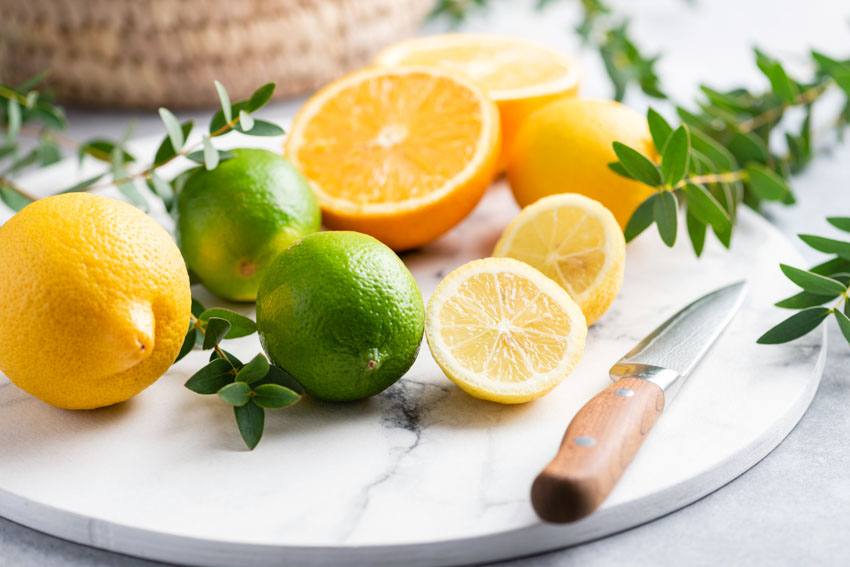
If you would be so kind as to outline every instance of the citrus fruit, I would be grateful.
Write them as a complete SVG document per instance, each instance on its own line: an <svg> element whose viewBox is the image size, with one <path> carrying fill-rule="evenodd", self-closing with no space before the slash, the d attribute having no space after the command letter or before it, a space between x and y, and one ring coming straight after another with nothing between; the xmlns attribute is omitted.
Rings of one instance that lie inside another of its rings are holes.
<svg viewBox="0 0 850 567"><path fill-rule="evenodd" d="M533 267L511 258L488 258L468 263L450 273L439 285L427 304L425 329L428 344L436 361L450 379L474 397L509 404L526 402L543 396L560 383L572 370L583 353L587 329L582 311L565 290Z"/></svg>
<svg viewBox="0 0 850 567"><path fill-rule="evenodd" d="M566 54L525 39L485 34L456 33L419 37L403 41L384 50L376 59L377 65L428 65L463 74L480 85L499 108L502 132L502 162L520 125L533 111L559 98L576 95L581 77L580 65L576 59Z"/></svg>
<svg viewBox="0 0 850 567"><path fill-rule="evenodd" d="M318 232L304 237L278 256L261 282L257 304L257 322L261 343L269 358L299 381L310 396L329 401L351 401L375 395L396 382L414 363L422 339L424 311L422 296L412 275L394 252L374 238L360 233L345 231Z"/></svg>
<svg viewBox="0 0 850 567"><path fill-rule="evenodd" d="M26 206L0 228L0 341L0 368L16 386L54 406L71 409L90 409L125 401L142 391L168 370L179 352L189 324L191 300L189 279L183 259L169 234L144 213L124 202L85 193L72 193L42 199Z"/></svg>
<svg viewBox="0 0 850 567"><path fill-rule="evenodd" d="M295 240L320 228L320 211L306 180L286 159L267 150L255 149L235 149L233 158L223 161L211 171L198 167L179 177L176 183L178 189L176 232L178 244L190 269L195 272L208 290L225 299L236 301L254 301L263 272L274 258Z"/></svg>
<svg viewBox="0 0 850 567"><path fill-rule="evenodd" d="M437 69L436 68L372 68L353 73L329 85L307 101L295 118L286 142L285 153L308 179L322 209L324 222L329 228L353 230L372 235L396 250L410 249L429 243L461 221L476 205L492 179L499 146L499 125L496 107L477 86L465 79Z"/></svg>
<svg viewBox="0 0 850 567"><path fill-rule="evenodd" d="M519 205L524 207L545 196L557 193L580 193L598 201L611 211L622 228L639 204L653 194L653 189L636 181L621 177L609 169L608 164L617 160L612 145L614 141L620 141L654 160L656 156L645 117L618 102L586 99L563 99L550 104L531 115L525 122L516 137L508 162L507 173L511 188Z"/></svg>
<svg viewBox="0 0 850 567"><path fill-rule="evenodd" d="M625 239L612 213L598 202L578 194L570 193L546 197L525 208L504 231L493 252L493 256L508 257L523 261L536 268L562 286L578 304L583 312L588 325L596 321L608 308L619 292L623 281L625 254Z"/></svg>

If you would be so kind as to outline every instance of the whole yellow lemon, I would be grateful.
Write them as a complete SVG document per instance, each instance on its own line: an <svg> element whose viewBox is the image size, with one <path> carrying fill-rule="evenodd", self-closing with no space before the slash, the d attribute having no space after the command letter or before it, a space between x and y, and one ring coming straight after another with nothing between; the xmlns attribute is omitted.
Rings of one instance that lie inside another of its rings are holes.
<svg viewBox="0 0 850 567"><path fill-rule="evenodd" d="M54 406L71 409L90 409L122 402L139 393L166 372L178 354L188 327L191 305L189 277L181 255L169 234L148 216L127 203L81 192L45 198L28 205L0 228L0 368L16 386Z"/></svg>
<svg viewBox="0 0 850 567"><path fill-rule="evenodd" d="M636 208L653 193L653 189L638 182L621 177L609 169L608 163L617 161L612 145L615 140L623 143L653 159L657 157L645 118L632 109L613 101L565 98L549 104L532 114L520 128L509 156L507 175L516 200L522 208L545 196L561 193L580 193L601 203L612 212L622 229Z"/></svg>

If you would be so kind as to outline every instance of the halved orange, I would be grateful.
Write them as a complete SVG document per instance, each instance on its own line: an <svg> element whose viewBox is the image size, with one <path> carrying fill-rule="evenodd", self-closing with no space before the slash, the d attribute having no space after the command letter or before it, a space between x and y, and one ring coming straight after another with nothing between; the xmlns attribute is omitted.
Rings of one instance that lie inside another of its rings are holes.
<svg viewBox="0 0 850 567"><path fill-rule="evenodd" d="M480 88L465 78L434 68L405 67L401 68L371 68L355 72L327 86L307 101L295 118L285 144L285 154L309 181L322 209L324 224L330 228L352 230L370 234L398 251L426 245L460 222L477 204L493 177L500 146L500 129L497 109Z"/></svg>
<svg viewBox="0 0 850 567"><path fill-rule="evenodd" d="M414 38L397 43L380 53L376 60L377 65L427 65L463 74L481 86L492 100L496 102L500 112L503 142L503 162L519 125L534 111L548 103L565 96L576 96L581 78L581 69L577 60L567 54L521 38L484 34L455 33Z"/></svg>

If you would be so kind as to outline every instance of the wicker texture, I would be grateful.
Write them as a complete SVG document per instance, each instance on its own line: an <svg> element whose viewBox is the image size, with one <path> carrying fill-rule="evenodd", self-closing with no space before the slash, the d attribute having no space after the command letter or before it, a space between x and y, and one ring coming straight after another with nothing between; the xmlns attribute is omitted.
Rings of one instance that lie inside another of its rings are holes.
<svg viewBox="0 0 850 567"><path fill-rule="evenodd" d="M49 84L62 101L90 105L147 108L162 105L178 108L209 106L218 102L212 80L222 81L234 99L244 97L263 82L277 81L276 97L304 93L352 69L367 64L379 48L414 33L433 4L431 0L0 0L0 79L16 84L44 69L50 69Z"/></svg>

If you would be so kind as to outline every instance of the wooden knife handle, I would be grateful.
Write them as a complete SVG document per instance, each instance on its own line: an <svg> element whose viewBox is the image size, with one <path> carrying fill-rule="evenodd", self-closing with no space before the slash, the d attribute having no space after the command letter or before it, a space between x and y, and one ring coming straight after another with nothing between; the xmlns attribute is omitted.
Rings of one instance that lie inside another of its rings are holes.
<svg viewBox="0 0 850 567"><path fill-rule="evenodd" d="M577 520L593 512L607 497L621 477L664 408L664 392L659 386L646 380L625 377L594 397L578 411L568 427L557 455L536 478L531 489L532 504L539 517L547 522L564 523Z"/></svg>

